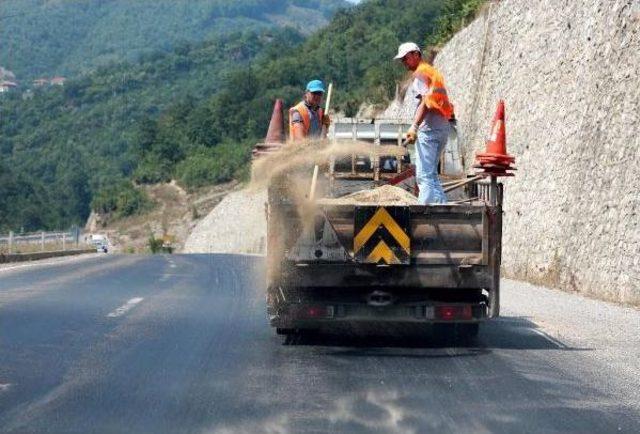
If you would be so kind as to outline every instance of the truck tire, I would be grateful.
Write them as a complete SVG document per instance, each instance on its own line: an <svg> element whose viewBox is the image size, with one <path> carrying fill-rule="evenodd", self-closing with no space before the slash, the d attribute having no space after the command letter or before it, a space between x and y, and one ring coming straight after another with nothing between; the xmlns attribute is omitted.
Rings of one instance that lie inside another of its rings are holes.
<svg viewBox="0 0 640 434"><path fill-rule="evenodd" d="M317 338L319 334L320 330L318 329L284 329L286 330L290 330L289 334L284 335L283 345L287 346L304 345L310 344L314 342Z"/></svg>
<svg viewBox="0 0 640 434"><path fill-rule="evenodd" d="M289 328L276 328L276 334L279 335L284 335L284 336L293 334L294 332L295 334L295 329Z"/></svg>

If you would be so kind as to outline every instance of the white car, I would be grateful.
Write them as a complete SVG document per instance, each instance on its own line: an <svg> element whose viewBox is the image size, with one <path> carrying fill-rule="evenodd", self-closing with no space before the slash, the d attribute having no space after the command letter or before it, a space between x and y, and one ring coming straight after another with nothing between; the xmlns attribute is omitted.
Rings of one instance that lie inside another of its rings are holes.
<svg viewBox="0 0 640 434"><path fill-rule="evenodd" d="M106 253L108 252L109 240L105 235L100 235L96 234L91 236L91 244L95 247L97 252L102 253Z"/></svg>

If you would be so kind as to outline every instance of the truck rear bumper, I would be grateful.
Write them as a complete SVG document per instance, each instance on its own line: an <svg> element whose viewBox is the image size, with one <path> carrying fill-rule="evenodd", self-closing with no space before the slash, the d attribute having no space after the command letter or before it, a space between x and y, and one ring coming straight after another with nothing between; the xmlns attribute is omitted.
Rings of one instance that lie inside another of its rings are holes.
<svg viewBox="0 0 640 434"><path fill-rule="evenodd" d="M471 304L467 303L421 303L401 304L385 306L372 306L365 304L343 304L339 303L327 304L295 304L291 303L280 307L270 317L271 326L283 329L314 329L337 324L369 324L392 323L419 324L452 323L478 323L488 319L488 306L484 303Z"/></svg>

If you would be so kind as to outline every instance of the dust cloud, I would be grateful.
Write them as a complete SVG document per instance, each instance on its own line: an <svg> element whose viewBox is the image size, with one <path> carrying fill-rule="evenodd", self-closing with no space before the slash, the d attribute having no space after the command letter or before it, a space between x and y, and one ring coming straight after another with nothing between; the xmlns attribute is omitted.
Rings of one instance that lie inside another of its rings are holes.
<svg viewBox="0 0 640 434"><path fill-rule="evenodd" d="M342 141L324 140L312 140L308 141L288 143L278 150L255 161L252 170L252 177L249 189L259 189L273 184L274 180L279 179L284 175L295 173L303 173L307 170L307 179L311 179L314 165L319 165L321 174L323 167L326 171L331 156L339 157L353 154L362 155L372 154L373 148L372 143L349 140Z"/></svg>
<svg viewBox="0 0 640 434"><path fill-rule="evenodd" d="M286 193L288 198L296 204L300 205L306 202L310 202L313 172L315 164L319 166L318 183L323 183L327 172L330 158L338 158L354 155L374 155L379 147L375 147L372 143L349 140L339 141L318 140L292 143L284 145L281 149L254 162L251 182L249 188L258 190L266 187L278 189L281 193ZM376 188L363 190L340 198L323 198L321 190L316 187L314 191L317 205L364 204L372 204L376 203L385 204L410 205L417 204L417 200L412 194L400 188L388 185Z"/></svg>

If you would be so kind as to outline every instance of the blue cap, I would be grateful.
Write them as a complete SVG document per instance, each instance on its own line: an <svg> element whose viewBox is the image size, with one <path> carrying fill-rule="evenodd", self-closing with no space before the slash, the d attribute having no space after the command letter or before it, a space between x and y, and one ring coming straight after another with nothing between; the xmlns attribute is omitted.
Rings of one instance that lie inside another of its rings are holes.
<svg viewBox="0 0 640 434"><path fill-rule="evenodd" d="M311 92L325 92L324 83L320 80L313 80L308 83L306 87L306 91Z"/></svg>

